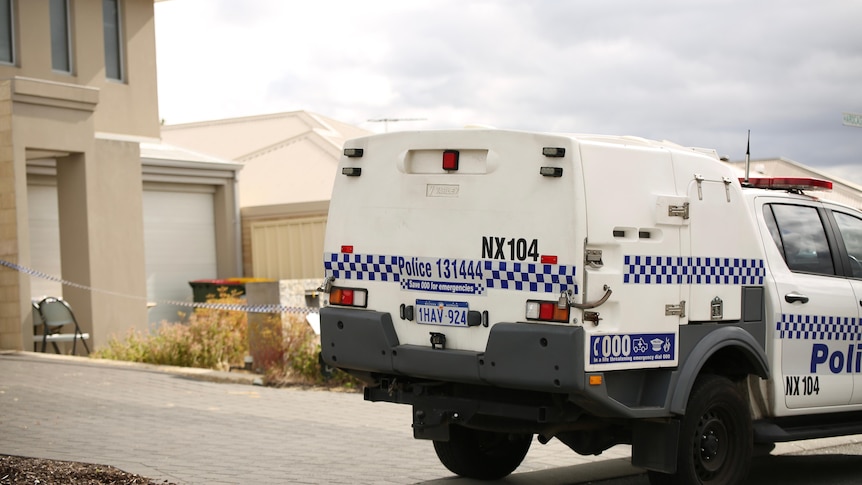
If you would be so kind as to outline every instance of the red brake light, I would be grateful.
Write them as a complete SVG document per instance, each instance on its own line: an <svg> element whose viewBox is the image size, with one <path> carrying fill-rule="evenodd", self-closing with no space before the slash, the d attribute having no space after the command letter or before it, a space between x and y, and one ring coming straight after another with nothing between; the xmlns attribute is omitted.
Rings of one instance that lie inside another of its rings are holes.
<svg viewBox="0 0 862 485"><path fill-rule="evenodd" d="M455 150L444 150L443 155L442 166L444 170L450 171L454 171L459 169L459 152Z"/></svg>
<svg viewBox="0 0 862 485"><path fill-rule="evenodd" d="M833 185L831 181L802 177L765 177L763 178L749 178L748 183L750 187L780 190L832 190ZM740 182L745 184L745 180L741 178Z"/></svg>
<svg viewBox="0 0 862 485"><path fill-rule="evenodd" d="M554 308L556 304L549 302L540 302L539 320L552 320L554 315Z"/></svg>
<svg viewBox="0 0 862 485"><path fill-rule="evenodd" d="M570 308L567 304L560 308L559 301L549 301L527 300L526 305L526 313L525 318L529 320L534 320L552 322L568 323L570 316Z"/></svg>
<svg viewBox="0 0 862 485"><path fill-rule="evenodd" d="M336 287L333 287L330 289L329 300L330 304L336 305L367 308L367 290L363 289Z"/></svg>

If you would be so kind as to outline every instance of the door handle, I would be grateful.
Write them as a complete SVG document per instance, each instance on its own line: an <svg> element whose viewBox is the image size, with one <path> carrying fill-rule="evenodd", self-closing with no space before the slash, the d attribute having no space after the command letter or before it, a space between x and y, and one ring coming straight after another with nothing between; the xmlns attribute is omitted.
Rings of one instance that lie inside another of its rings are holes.
<svg viewBox="0 0 862 485"><path fill-rule="evenodd" d="M786 302L791 303L800 302L804 304L809 302L809 298L801 293L796 292L792 292L785 295Z"/></svg>

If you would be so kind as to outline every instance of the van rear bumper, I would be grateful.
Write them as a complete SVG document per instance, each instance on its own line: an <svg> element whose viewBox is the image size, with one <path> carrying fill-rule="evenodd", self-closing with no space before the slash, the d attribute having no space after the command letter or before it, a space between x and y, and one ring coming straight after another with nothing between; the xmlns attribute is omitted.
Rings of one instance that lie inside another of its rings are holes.
<svg viewBox="0 0 862 485"><path fill-rule="evenodd" d="M507 388L566 394L583 392L585 385L585 375L583 365L584 332L580 327L506 322L495 324L491 329L486 348L483 352L444 349L413 345L404 345L399 342L390 313L332 307L321 308L321 343L323 360L329 365L340 368L386 375L471 384L490 385Z"/></svg>

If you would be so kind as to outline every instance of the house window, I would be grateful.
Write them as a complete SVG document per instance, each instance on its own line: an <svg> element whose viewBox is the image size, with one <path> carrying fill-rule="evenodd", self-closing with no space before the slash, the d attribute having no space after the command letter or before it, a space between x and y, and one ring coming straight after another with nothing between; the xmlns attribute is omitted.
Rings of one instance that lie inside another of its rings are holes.
<svg viewBox="0 0 862 485"><path fill-rule="evenodd" d="M0 63L14 64L14 44L13 40L14 36L13 25L13 0L0 0Z"/></svg>
<svg viewBox="0 0 862 485"><path fill-rule="evenodd" d="M69 5L68 0L50 0L50 21L52 66L53 70L70 73L72 68L71 61L70 38Z"/></svg>
<svg viewBox="0 0 862 485"><path fill-rule="evenodd" d="M105 53L106 78L123 81L122 45L121 41L122 37L120 18L120 0L103 0L103 22Z"/></svg>

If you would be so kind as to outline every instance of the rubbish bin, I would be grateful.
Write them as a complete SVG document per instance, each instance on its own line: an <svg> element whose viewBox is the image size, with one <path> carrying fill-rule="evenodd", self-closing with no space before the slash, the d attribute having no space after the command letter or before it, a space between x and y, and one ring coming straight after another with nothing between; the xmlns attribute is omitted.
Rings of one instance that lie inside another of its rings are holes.
<svg viewBox="0 0 862 485"><path fill-rule="evenodd" d="M200 303L205 303L208 299L215 298L219 296L218 288L226 287L229 295L235 293L239 296L245 295L245 283L238 278L230 278L228 279L205 279L190 281L189 283L193 292L193 302Z"/></svg>
<svg viewBox="0 0 862 485"><path fill-rule="evenodd" d="M246 294L246 283L269 282L275 281L267 278L235 277L236 278L214 279L201 279L188 282L192 288L193 294L193 301L197 303L205 303L209 296L216 298L219 296L218 288L226 287L228 294L235 294L240 297Z"/></svg>

